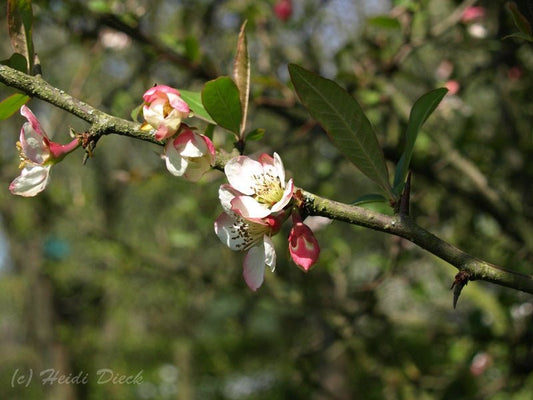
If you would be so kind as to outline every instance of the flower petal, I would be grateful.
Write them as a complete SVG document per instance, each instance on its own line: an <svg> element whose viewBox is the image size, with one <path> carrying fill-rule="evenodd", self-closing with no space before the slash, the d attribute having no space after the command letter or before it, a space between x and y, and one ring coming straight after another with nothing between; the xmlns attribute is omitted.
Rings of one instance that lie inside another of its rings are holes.
<svg viewBox="0 0 533 400"><path fill-rule="evenodd" d="M172 140L169 140L165 146L165 152L164 157L167 169L172 174L176 176L182 176L185 172L188 166L188 160L181 156L180 152L173 145Z"/></svg>
<svg viewBox="0 0 533 400"><path fill-rule="evenodd" d="M231 210L235 212L245 218L263 218L271 214L271 211L265 204L257 202L256 200L249 196L236 196L231 202Z"/></svg>
<svg viewBox="0 0 533 400"><path fill-rule="evenodd" d="M21 174L14 180L10 183L9 189L12 194L18 195L26 197L31 197L36 195L45 189L49 181L49 176L50 166L31 165L27 164L21 171Z"/></svg>
<svg viewBox="0 0 533 400"><path fill-rule="evenodd" d="M219 188L219 199L223 208L225 212L232 212L232 208L231 201L237 196L242 194L228 184L222 184Z"/></svg>
<svg viewBox="0 0 533 400"><path fill-rule="evenodd" d="M246 195L251 195L255 194L255 181L254 176L259 176L263 174L263 169L261 163L246 156L239 156L229 160L224 169L226 175L229 183L237 190Z"/></svg>
<svg viewBox="0 0 533 400"><path fill-rule="evenodd" d="M226 213L222 213L217 219L214 224L215 232L221 241L223 243L233 251L241 251L245 250L249 242L236 222L235 218Z"/></svg>
<svg viewBox="0 0 533 400"><path fill-rule="evenodd" d="M263 243L258 245L251 248L246 255L244 259L243 270L243 276L246 283L254 292L262 285L264 279L265 261L265 247Z"/></svg>

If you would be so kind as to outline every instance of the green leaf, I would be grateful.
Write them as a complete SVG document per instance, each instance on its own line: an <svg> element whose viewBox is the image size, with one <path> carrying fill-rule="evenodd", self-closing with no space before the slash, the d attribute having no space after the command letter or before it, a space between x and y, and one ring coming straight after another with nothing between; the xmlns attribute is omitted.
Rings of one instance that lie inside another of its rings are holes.
<svg viewBox="0 0 533 400"><path fill-rule="evenodd" d="M503 37L503 39L507 39L512 38L523 40L530 42L533 42L533 36L526 33L519 32L515 32L515 33L510 34Z"/></svg>
<svg viewBox="0 0 533 400"><path fill-rule="evenodd" d="M234 133L239 137L240 131L240 126L242 119L242 110L240 100L239 90L233 80L229 77L225 76L210 81L205 84L201 96L202 102L204 107L216 124Z"/></svg>
<svg viewBox="0 0 533 400"><path fill-rule="evenodd" d="M379 194L367 194L358 198L353 202L350 204L355 205L361 205L371 203L378 203L387 202L387 200L383 195Z"/></svg>
<svg viewBox="0 0 533 400"><path fill-rule="evenodd" d="M215 124L215 121L211 118L209 114L204 107L202 103L202 96L201 92L197 92L186 90L179 89L180 94L183 100L187 103L189 107L192 111L195 117L202 119L211 124Z"/></svg>
<svg viewBox="0 0 533 400"><path fill-rule="evenodd" d="M247 45L247 40L245 30L247 20L242 24L238 39L236 55L233 67L233 77L239 92L242 114L242 118L240 126L240 137L242 139L246 124L250 88L250 62Z"/></svg>
<svg viewBox="0 0 533 400"><path fill-rule="evenodd" d="M507 2L506 5L507 9L510 13L513 19L513 21L518 30L523 34L530 37L533 33L530 25L527 19L520 11L517 6L515 2Z"/></svg>
<svg viewBox="0 0 533 400"><path fill-rule="evenodd" d="M14 53L9 59L0 61L0 64L6 65L21 72L26 73L27 71L27 61L25 57L21 54L17 53Z"/></svg>
<svg viewBox="0 0 533 400"><path fill-rule="evenodd" d="M367 21L369 24L378 28L387 29L400 29L401 25L398 19L387 16L378 16L370 18Z"/></svg>
<svg viewBox="0 0 533 400"><path fill-rule="evenodd" d="M265 130L260 128L258 128L247 133L245 137L246 137L246 140L251 141L257 141L263 138L264 136Z"/></svg>
<svg viewBox="0 0 533 400"><path fill-rule="evenodd" d="M420 129L426 120L437 107L448 91L446 88L437 88L425 94L418 99L413 106L410 113L406 134L406 141L404 151L396 168L393 188L394 194L400 194L402 190L408 171L414 149L414 146Z"/></svg>
<svg viewBox="0 0 533 400"><path fill-rule="evenodd" d="M138 117L144 105L144 103L142 103L136 107L131 111L130 115L133 121L138 122Z"/></svg>
<svg viewBox="0 0 533 400"><path fill-rule="evenodd" d="M0 102L0 120L4 120L10 117L19 110L21 106L27 103L31 98L25 95L17 93L10 96Z"/></svg>
<svg viewBox="0 0 533 400"><path fill-rule="evenodd" d="M301 101L305 105L309 112L325 129L332 141L341 152L368 177L377 183L388 195L392 196L388 175L383 153L371 124L358 103L350 94L333 81L319 76L299 66L292 64L288 66L292 82Z"/></svg>
<svg viewBox="0 0 533 400"><path fill-rule="evenodd" d="M26 69L26 73L31 72L33 67L34 55L34 50L32 38L32 31L33 17L31 0L7 0L7 11L8 29L12 45L15 51L25 57L27 61Z"/></svg>

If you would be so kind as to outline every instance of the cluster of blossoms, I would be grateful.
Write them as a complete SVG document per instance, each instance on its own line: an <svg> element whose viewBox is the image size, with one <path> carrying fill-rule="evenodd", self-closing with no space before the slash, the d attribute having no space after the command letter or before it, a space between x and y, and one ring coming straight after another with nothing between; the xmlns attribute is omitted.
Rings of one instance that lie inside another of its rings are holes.
<svg viewBox="0 0 533 400"><path fill-rule="evenodd" d="M219 198L224 211L216 220L214 226L219 239L231 249L237 251L246 251L243 268L243 275L246 283L254 292L263 284L265 267L269 267L273 271L276 266L276 254L271 237L280 231L282 223L289 217L294 188L292 178L285 182L285 172L283 164L278 154L274 152L274 158L264 153L256 160L243 156L234 157L225 165L225 171L229 184L220 185ZM289 237L289 250L295 263L306 271L317 261L320 249L318 243L311 230L302 222L297 210L292 212L294 224Z"/></svg>
<svg viewBox="0 0 533 400"><path fill-rule="evenodd" d="M163 157L169 172L176 176L181 176L191 181L198 181L203 174L209 170L215 161L215 148L210 139L204 135L197 133L181 122L190 115L190 109L186 102L182 99L178 90L164 85L156 85L145 92L144 97L143 115L147 125L155 130L154 136L158 140L167 140Z"/></svg>
<svg viewBox="0 0 533 400"><path fill-rule="evenodd" d="M320 249L312 230L302 222L298 209L293 203L294 184L292 179L286 181L284 166L278 154L274 153L273 157L264 153L256 160L246 156L238 156L227 162L224 171L229 183L220 186L219 196L224 212L215 220L214 228L219 239L232 250L245 252L243 275L246 283L254 292L263 284L265 267L275 270L276 265L276 254L271 237L279 232L283 223L292 215L293 224L289 237L289 251L294 262L306 272L317 261ZM215 149L211 140L204 135L199 134L182 122L192 111L176 89L163 85L156 85L144 93L143 115L145 120L141 128L152 131L156 140L165 141L163 158L170 173L192 181L196 181L215 164ZM42 129L38 120L27 107L23 106L20 113L29 121L23 125L18 145L21 161L21 174L10 185L11 193L24 196L35 196L48 185L50 168L79 146L81 142L78 137L65 146L51 141Z"/></svg>

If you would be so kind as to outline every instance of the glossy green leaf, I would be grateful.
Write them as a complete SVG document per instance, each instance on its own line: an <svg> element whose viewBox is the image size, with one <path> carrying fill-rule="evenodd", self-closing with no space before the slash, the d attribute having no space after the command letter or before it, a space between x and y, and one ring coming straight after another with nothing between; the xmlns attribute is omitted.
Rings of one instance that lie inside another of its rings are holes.
<svg viewBox="0 0 533 400"><path fill-rule="evenodd" d="M423 124L440 103L448 91L446 88L437 88L425 94L418 99L413 106L410 113L406 134L406 141L404 151L396 168L393 190L395 194L401 193L407 175L415 144L419 131Z"/></svg>
<svg viewBox="0 0 533 400"><path fill-rule="evenodd" d="M233 77L239 92L242 114L242 120L240 126L240 135L241 139L245 129L246 123L249 97L250 87L250 62L247 45L247 40L245 30L246 24L246 20L242 25L239 35L236 54L233 67Z"/></svg>
<svg viewBox="0 0 533 400"><path fill-rule="evenodd" d="M31 98L23 94L18 93L10 96L0 102L0 120L4 120L10 117L19 110L21 106L27 103Z"/></svg>
<svg viewBox="0 0 533 400"><path fill-rule="evenodd" d="M204 86L201 97L203 105L215 123L239 136L242 117L242 111L239 90L233 80L229 77L220 77L214 80L207 82Z"/></svg>
<svg viewBox="0 0 533 400"><path fill-rule="evenodd" d="M34 52L32 37L32 29L33 21L32 4L31 0L7 0L7 11L8 29L11 42L15 52L19 53L24 56L27 61L26 72L30 72L33 66Z"/></svg>
<svg viewBox="0 0 533 400"><path fill-rule="evenodd" d="M0 61L0 64L6 65L21 72L26 73L27 71L27 61L25 57L21 54L17 53L14 53L9 59Z"/></svg>
<svg viewBox="0 0 533 400"><path fill-rule="evenodd" d="M311 115L322 125L337 148L355 165L366 175L380 186L387 194L392 196L388 175L383 153L371 124L358 103L350 94L333 81L319 76L299 66L292 64L288 66L292 82L301 101L306 107Z"/></svg>
<svg viewBox="0 0 533 400"><path fill-rule="evenodd" d="M179 89L180 94L183 100L187 103L189 107L192 111L194 115L193 116L201 119L206 121L211 124L215 124L215 121L211 117L204 107L202 103L202 96L201 92L197 92L186 90Z"/></svg>

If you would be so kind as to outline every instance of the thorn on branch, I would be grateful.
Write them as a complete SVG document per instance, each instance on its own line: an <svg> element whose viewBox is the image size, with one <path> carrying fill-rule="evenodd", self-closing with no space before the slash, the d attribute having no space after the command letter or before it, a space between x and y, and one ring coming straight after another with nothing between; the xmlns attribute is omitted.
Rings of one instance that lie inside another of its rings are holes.
<svg viewBox="0 0 533 400"><path fill-rule="evenodd" d="M461 271L456 274L456 275L451 287L450 290L453 289L453 308L455 309L460 295L464 286L466 286L468 282L470 279L470 273L466 271Z"/></svg>

